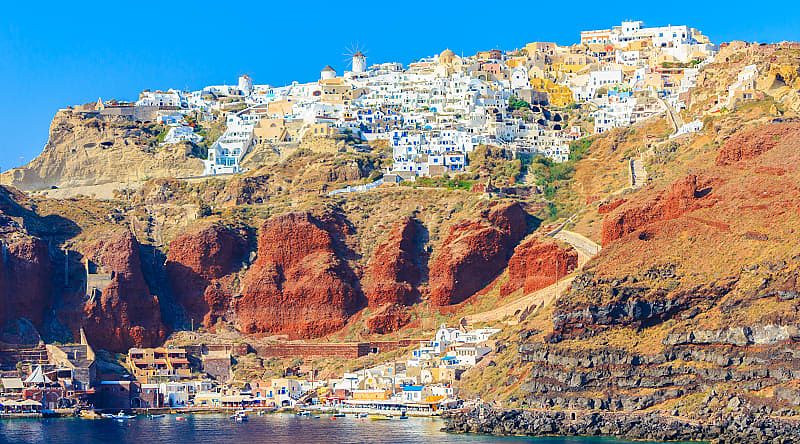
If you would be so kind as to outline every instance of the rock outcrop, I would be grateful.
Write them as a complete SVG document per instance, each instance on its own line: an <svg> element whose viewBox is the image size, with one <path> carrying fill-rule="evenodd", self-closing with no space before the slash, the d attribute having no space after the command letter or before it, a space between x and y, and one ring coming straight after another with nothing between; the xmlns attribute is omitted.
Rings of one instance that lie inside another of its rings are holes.
<svg viewBox="0 0 800 444"><path fill-rule="evenodd" d="M603 223L602 230L602 244L605 245L645 226L653 223L677 218L686 213L714 203L709 195L711 189L701 185L696 175L690 175L673 183L669 189L660 193L653 198L642 204L630 204L622 206L616 211L607 216Z"/></svg>
<svg viewBox="0 0 800 444"><path fill-rule="evenodd" d="M546 241L536 237L532 237L515 248L513 255L508 263L508 281L501 286L501 296L506 296L522 287L524 293L530 293L546 287L554 283L559 279L567 275L578 267L578 253L571 247L563 247L553 241Z"/></svg>
<svg viewBox="0 0 800 444"><path fill-rule="evenodd" d="M246 333L268 333L283 334L296 338L319 337L342 328L349 317L362 306L362 300L354 274L344 259L336 251L334 237L342 235L310 213L290 213L270 218L259 230L257 260L247 272L243 281L242 297L235 302L238 329Z"/></svg>
<svg viewBox="0 0 800 444"><path fill-rule="evenodd" d="M149 347L159 345L166 337L168 329L162 322L158 298L152 294L143 274L138 242L129 231L123 230L105 236L88 247L84 253L85 258L97 265L101 271L110 275L106 287L98 290L99 294L91 294L84 306L84 318L82 325L91 344L96 347L117 352L124 352L131 347Z"/></svg>
<svg viewBox="0 0 800 444"><path fill-rule="evenodd" d="M191 157L191 147L185 144L159 146L156 138L162 129L152 124L143 124L113 116L97 117L67 109L58 112L51 123L48 141L41 154L25 166L11 170L0 175L0 183L11 185L23 190L47 189L53 186L66 187L137 181L153 177L180 177L196 175L203 171L200 159Z"/></svg>
<svg viewBox="0 0 800 444"><path fill-rule="evenodd" d="M41 326L46 312L52 307L52 285L51 280L52 266L47 246L41 239L28 235L21 231L14 230L9 233L5 233L0 243L0 328L7 322L23 318L29 320L36 328Z"/></svg>
<svg viewBox="0 0 800 444"><path fill-rule="evenodd" d="M527 214L518 203L497 205L485 211L481 219L464 221L451 226L448 234L435 256L430 267L430 300L434 305L443 306L460 303L487 285L504 269L515 246L527 233Z"/></svg>
<svg viewBox="0 0 800 444"><path fill-rule="evenodd" d="M663 266L649 269L637 276L627 276L623 278L608 278L595 276L590 272L583 273L574 279L567 296L558 300L553 315L554 332L549 340L556 342L566 339L587 338L614 327L627 327L644 328L653 326L672 318L681 313L690 311L699 312L709 308L732 290L736 282L735 278L705 284L682 290L672 290L680 285L682 276L671 266Z"/></svg>
<svg viewBox="0 0 800 444"><path fill-rule="evenodd" d="M240 232L230 227L215 224L195 232L182 234L170 243L166 265L166 269L171 289L175 298L184 308L189 317L198 321L208 328L212 327L218 320L227 314L234 291L231 274L239 268L243 261L247 248L246 240Z"/></svg>
<svg viewBox="0 0 800 444"><path fill-rule="evenodd" d="M746 160L752 159L774 148L781 142L786 143L800 143L800 123L794 122L765 125L740 131L727 139L718 153L716 160L716 165L731 165Z"/></svg>
<svg viewBox="0 0 800 444"><path fill-rule="evenodd" d="M751 443L791 443L800 441L800 432L794 421L772 417L765 413L736 410L723 412L699 422L676 418L659 412L629 414L590 412L499 410L487 405L482 405L468 410L449 413L445 416L446 425L444 430L453 433L474 433L515 436L615 436L631 440L692 442L697 441L708 441L718 444Z"/></svg>
<svg viewBox="0 0 800 444"><path fill-rule="evenodd" d="M419 263L422 259L421 242L422 229L419 222L407 216L397 224L391 231L388 239L382 244L378 246L369 262L362 281L362 288L370 306L377 307L387 304L409 305L413 303L419 296L417 287L422 276Z"/></svg>
<svg viewBox="0 0 800 444"><path fill-rule="evenodd" d="M394 304L390 304L384 306L376 313L367 319L365 323L369 332L376 334L385 334L394 332L406 325L411 321L411 316L405 307Z"/></svg>

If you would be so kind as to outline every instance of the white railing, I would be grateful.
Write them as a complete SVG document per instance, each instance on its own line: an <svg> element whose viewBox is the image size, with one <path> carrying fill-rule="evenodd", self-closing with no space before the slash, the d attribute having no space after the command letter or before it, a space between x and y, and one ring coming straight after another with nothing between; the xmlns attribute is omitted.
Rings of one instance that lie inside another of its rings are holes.
<svg viewBox="0 0 800 444"><path fill-rule="evenodd" d="M382 178L368 184L353 186L349 186L329 192L328 195L331 196L356 192L364 192L381 186L384 182L383 178Z"/></svg>

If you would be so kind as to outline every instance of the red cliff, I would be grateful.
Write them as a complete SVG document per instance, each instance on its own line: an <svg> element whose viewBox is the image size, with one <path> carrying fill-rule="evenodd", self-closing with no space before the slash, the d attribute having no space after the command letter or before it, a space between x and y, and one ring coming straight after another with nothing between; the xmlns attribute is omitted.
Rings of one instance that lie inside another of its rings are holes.
<svg viewBox="0 0 800 444"><path fill-rule="evenodd" d="M244 277L242 296L235 304L239 330L246 333L278 333L297 338L319 337L342 328L351 314L360 308L360 299L353 273L335 250L333 236L340 234L330 231L319 219L308 213L290 213L274 217L263 224L259 232L257 259Z"/></svg>
<svg viewBox="0 0 800 444"><path fill-rule="evenodd" d="M485 211L481 219L464 221L451 226L448 235L443 242L430 267L430 300L434 305L442 306L460 303L484 287L504 269L515 246L527 233L527 214L518 203L499 205Z"/></svg>
<svg viewBox="0 0 800 444"><path fill-rule="evenodd" d="M0 327L6 322L21 318L26 318L37 327L41 326L45 314L52 304L52 287L51 283L52 267L46 243L38 238L15 232L2 240L2 255L0 255Z"/></svg>
<svg viewBox="0 0 800 444"><path fill-rule="evenodd" d="M363 291L371 307L377 307L387 304L394 304L407 305L413 303L417 295L417 287L421 278L421 274L418 264L420 254L421 230L419 223L410 217L406 217L397 224L392 230L387 241L377 247L374 254L370 260L362 282Z"/></svg>
<svg viewBox="0 0 800 444"><path fill-rule="evenodd" d="M578 264L578 253L571 247L563 247L553 241L547 241L534 237L518 245L508 263L508 281L501 286L501 296L506 296L521 288L525 294L536 291L551 285L577 268Z"/></svg>
<svg viewBox="0 0 800 444"><path fill-rule="evenodd" d="M602 233L602 244L605 245L645 226L653 223L677 218L686 213L705 206L711 203L711 199L706 196L711 189L704 189L698 183L698 178L692 174L673 183L669 189L660 193L653 198L641 204L631 203L608 215L603 222Z"/></svg>
<svg viewBox="0 0 800 444"><path fill-rule="evenodd" d="M782 141L792 143L786 139L791 139L795 144L800 143L800 123L793 122L791 123L782 123L759 126L738 132L727 139L720 150L716 159L716 165L730 165L745 160L752 159L774 148Z"/></svg>
<svg viewBox="0 0 800 444"><path fill-rule="evenodd" d="M394 332L406 325L411 321L411 317L406 308L398 305L391 304L387 304L372 316L367 319L365 323L369 332L375 334L385 334Z"/></svg>
<svg viewBox="0 0 800 444"><path fill-rule="evenodd" d="M129 230L115 233L92 244L85 252L85 257L98 265L101 271L110 274L110 280L105 288L99 289L99 295L94 295L84 304L84 317L83 326L92 345L110 351L123 352L132 347L148 347L158 345L166 338L167 330L161 319L159 302L156 296L152 295L143 275L138 243Z"/></svg>
<svg viewBox="0 0 800 444"><path fill-rule="evenodd" d="M247 250L246 240L237 230L224 226L215 224L196 232L182 234L170 243L166 266L167 275L172 292L176 299L184 308L190 318L202 323L205 327L210 328L227 313L234 290L231 286L233 281L232 276L225 278L238 269Z"/></svg>

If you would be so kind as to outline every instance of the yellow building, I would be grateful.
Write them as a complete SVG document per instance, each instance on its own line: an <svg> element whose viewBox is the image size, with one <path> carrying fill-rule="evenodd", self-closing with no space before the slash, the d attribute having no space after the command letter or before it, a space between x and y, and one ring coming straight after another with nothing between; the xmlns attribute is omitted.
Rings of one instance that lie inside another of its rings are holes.
<svg viewBox="0 0 800 444"><path fill-rule="evenodd" d="M138 381L146 384L191 378L191 370L185 349L179 348L133 348L129 350L126 362L130 369L133 375Z"/></svg>
<svg viewBox="0 0 800 444"><path fill-rule="evenodd" d="M270 115L284 116L292 114L293 104L290 100L281 100L268 103L267 108L267 113Z"/></svg>
<svg viewBox="0 0 800 444"><path fill-rule="evenodd" d="M289 134L283 118L262 118L254 129L253 133L254 137L258 143L275 143L288 141L289 137Z"/></svg>
<svg viewBox="0 0 800 444"><path fill-rule="evenodd" d="M514 57L506 60L506 64L508 68L512 69L520 66L524 66L527 62L527 57Z"/></svg>
<svg viewBox="0 0 800 444"><path fill-rule="evenodd" d="M388 400L391 395L391 390L374 389L368 389L364 390L352 390L352 400L371 401L377 401Z"/></svg>
<svg viewBox="0 0 800 444"><path fill-rule="evenodd" d="M535 91L545 92L548 96L548 100L551 105L557 107L565 107L574 103L573 94L569 87L557 84L551 80L539 78L530 78L531 88Z"/></svg>

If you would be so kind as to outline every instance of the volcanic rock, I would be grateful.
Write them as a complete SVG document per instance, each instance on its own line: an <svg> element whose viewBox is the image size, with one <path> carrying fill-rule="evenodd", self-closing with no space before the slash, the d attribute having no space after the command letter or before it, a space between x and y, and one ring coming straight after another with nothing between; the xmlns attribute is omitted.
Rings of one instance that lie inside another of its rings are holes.
<svg viewBox="0 0 800 444"><path fill-rule="evenodd" d="M152 294L143 274L138 243L130 231L125 230L116 232L92 244L85 253L86 258L99 266L102 271L111 274L107 287L98 290L100 295L92 294L84 306L84 315L83 326L90 342L93 346L115 352L125 352L131 347L151 347L161 344L168 333L167 328L162 322L158 298Z"/></svg>
<svg viewBox="0 0 800 444"><path fill-rule="evenodd" d="M221 279L237 270L241 264L248 245L240 232L234 229L222 225L214 224L196 232L182 234L170 243L166 266L170 286L177 301L181 304L192 319L202 320L203 326L212 327L228 310L233 292L230 279Z"/></svg>
<svg viewBox="0 0 800 444"><path fill-rule="evenodd" d="M527 294L546 287L554 283L560 278L572 272L578 265L578 253L571 247L563 247L555 242L532 237L515 248L514 253L508 263L508 281L501 286L501 296L506 296L520 288Z"/></svg>
<svg viewBox="0 0 800 444"><path fill-rule="evenodd" d="M463 221L452 226L430 268L430 300L434 305L443 306L460 303L484 287L504 269L515 245L524 237L527 231L527 214L518 203L497 205L485 211L481 219Z"/></svg>
<svg viewBox="0 0 800 444"><path fill-rule="evenodd" d="M641 205L630 204L623 206L618 210L606 217L603 223L602 232L602 244L605 245L645 226L656 222L678 218L683 214L713 203L707 196L710 190L699 185L697 176L690 175L673 183L669 189L660 193L653 198Z"/></svg>
<svg viewBox="0 0 800 444"><path fill-rule="evenodd" d="M366 325L370 333L379 334L385 334L397 331L411 321L411 316L405 308L401 306L392 304L388 304L375 314L366 320Z"/></svg>
<svg viewBox="0 0 800 444"><path fill-rule="evenodd" d="M418 296L418 291L416 287L419 283L421 278L421 271L418 262L422 254L420 250L422 230L419 222L407 216L393 228L386 242L378 246L370 260L362 281L364 293L371 307L375 307L389 304L410 305Z"/></svg>
<svg viewBox="0 0 800 444"><path fill-rule="evenodd" d="M246 333L281 333L297 338L319 337L342 328L347 320L362 305L356 278L347 264L339 255L334 247L334 236L341 235L310 213L288 213L268 219L259 230L257 259L244 277L242 297L235 302L238 329Z"/></svg>
<svg viewBox="0 0 800 444"><path fill-rule="evenodd" d="M716 158L716 165L731 165L744 160L752 159L776 147L781 141L794 140L795 144L800 142L800 123L794 122L787 122L760 126L740 131L736 133L725 141Z"/></svg>

